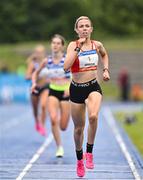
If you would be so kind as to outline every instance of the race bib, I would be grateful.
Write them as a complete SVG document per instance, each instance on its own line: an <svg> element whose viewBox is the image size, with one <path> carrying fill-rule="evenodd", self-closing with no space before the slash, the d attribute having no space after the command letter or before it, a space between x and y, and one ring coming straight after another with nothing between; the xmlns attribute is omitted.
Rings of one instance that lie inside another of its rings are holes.
<svg viewBox="0 0 143 180"><path fill-rule="evenodd" d="M52 68L54 69L49 69L48 72L48 77L51 78L64 78L65 77L65 73L63 69L59 68Z"/></svg>
<svg viewBox="0 0 143 180"><path fill-rule="evenodd" d="M98 55L96 51L97 50L91 50L89 51L81 52L78 57L79 59L79 67L80 69L85 68L87 68L97 66L98 62Z"/></svg>

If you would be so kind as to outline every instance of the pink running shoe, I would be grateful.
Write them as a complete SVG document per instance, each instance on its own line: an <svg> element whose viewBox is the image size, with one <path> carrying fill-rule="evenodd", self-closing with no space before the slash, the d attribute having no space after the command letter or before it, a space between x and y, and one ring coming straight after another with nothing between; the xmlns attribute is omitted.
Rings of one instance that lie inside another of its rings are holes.
<svg viewBox="0 0 143 180"><path fill-rule="evenodd" d="M77 160L77 176L82 177L86 174L85 173L84 163L83 159L81 160Z"/></svg>
<svg viewBox="0 0 143 180"><path fill-rule="evenodd" d="M92 153L85 153L86 161L86 168L91 169L93 169L94 168L93 155Z"/></svg>
<svg viewBox="0 0 143 180"><path fill-rule="evenodd" d="M35 126L36 131L39 131L39 123L36 123Z"/></svg>
<svg viewBox="0 0 143 180"><path fill-rule="evenodd" d="M40 124L39 127L39 132L42 136L46 136L46 131L45 127Z"/></svg>
<svg viewBox="0 0 143 180"><path fill-rule="evenodd" d="M36 131L42 135L42 136L46 136L46 130L40 123L36 123L35 126Z"/></svg>

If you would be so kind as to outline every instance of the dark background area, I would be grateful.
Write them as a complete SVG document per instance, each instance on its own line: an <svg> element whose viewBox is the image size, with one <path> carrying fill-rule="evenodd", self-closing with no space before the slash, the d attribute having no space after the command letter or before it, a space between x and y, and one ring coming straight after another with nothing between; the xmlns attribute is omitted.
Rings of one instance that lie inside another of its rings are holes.
<svg viewBox="0 0 143 180"><path fill-rule="evenodd" d="M0 0L0 43L11 43L25 41L46 40L50 38L54 33L59 33L65 36L65 38L69 40L76 36L73 32L74 23L77 17L83 15L87 15L92 19L95 31L93 35L94 36L96 35L99 39L103 37L127 37L142 36L143 32L143 17L142 19L143 11L143 1L141 0L83 0L80 1L76 0L42 0L38 1L32 0Z"/></svg>

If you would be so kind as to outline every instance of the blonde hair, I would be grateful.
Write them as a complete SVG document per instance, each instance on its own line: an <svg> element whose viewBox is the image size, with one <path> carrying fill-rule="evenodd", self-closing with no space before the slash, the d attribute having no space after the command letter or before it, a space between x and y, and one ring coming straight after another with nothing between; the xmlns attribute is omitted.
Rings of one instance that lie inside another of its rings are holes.
<svg viewBox="0 0 143 180"><path fill-rule="evenodd" d="M86 19L84 20L89 20L91 24L92 27L93 25L89 17L85 16L79 16L81 17L77 18L74 26L74 30L78 29L77 28L78 22L81 20Z"/></svg>
<svg viewBox="0 0 143 180"><path fill-rule="evenodd" d="M45 57L45 54L46 54L46 49L44 45L41 44L38 44L34 49L32 53L28 58L26 62L29 64L30 63L35 59L36 59L35 53L37 51L41 52L41 53L43 53L43 57L41 57L41 59L39 59L40 62ZM38 60L38 59L37 60Z"/></svg>
<svg viewBox="0 0 143 180"><path fill-rule="evenodd" d="M36 51L45 52L46 50L44 45L40 44L38 44L34 49L34 53Z"/></svg>

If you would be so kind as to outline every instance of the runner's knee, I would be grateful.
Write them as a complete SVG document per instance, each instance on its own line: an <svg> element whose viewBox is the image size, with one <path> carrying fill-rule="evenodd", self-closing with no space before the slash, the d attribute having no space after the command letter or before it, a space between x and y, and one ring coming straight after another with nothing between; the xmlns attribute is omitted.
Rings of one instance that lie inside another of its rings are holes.
<svg viewBox="0 0 143 180"><path fill-rule="evenodd" d="M98 119L98 115L95 113L93 113L89 115L89 122L90 124L94 124L97 120Z"/></svg>
<svg viewBox="0 0 143 180"><path fill-rule="evenodd" d="M60 125L60 129L63 131L65 131L67 127L68 126Z"/></svg>
<svg viewBox="0 0 143 180"><path fill-rule="evenodd" d="M76 134L79 136L83 134L83 132L84 128L82 127L75 127L75 131L74 129L75 133Z"/></svg>
<svg viewBox="0 0 143 180"><path fill-rule="evenodd" d="M55 113L50 113L50 117L52 126L54 126L58 124L59 123L57 118L57 114Z"/></svg>
<svg viewBox="0 0 143 180"><path fill-rule="evenodd" d="M59 122L57 120L53 119L51 119L51 125L54 126L58 125Z"/></svg>

